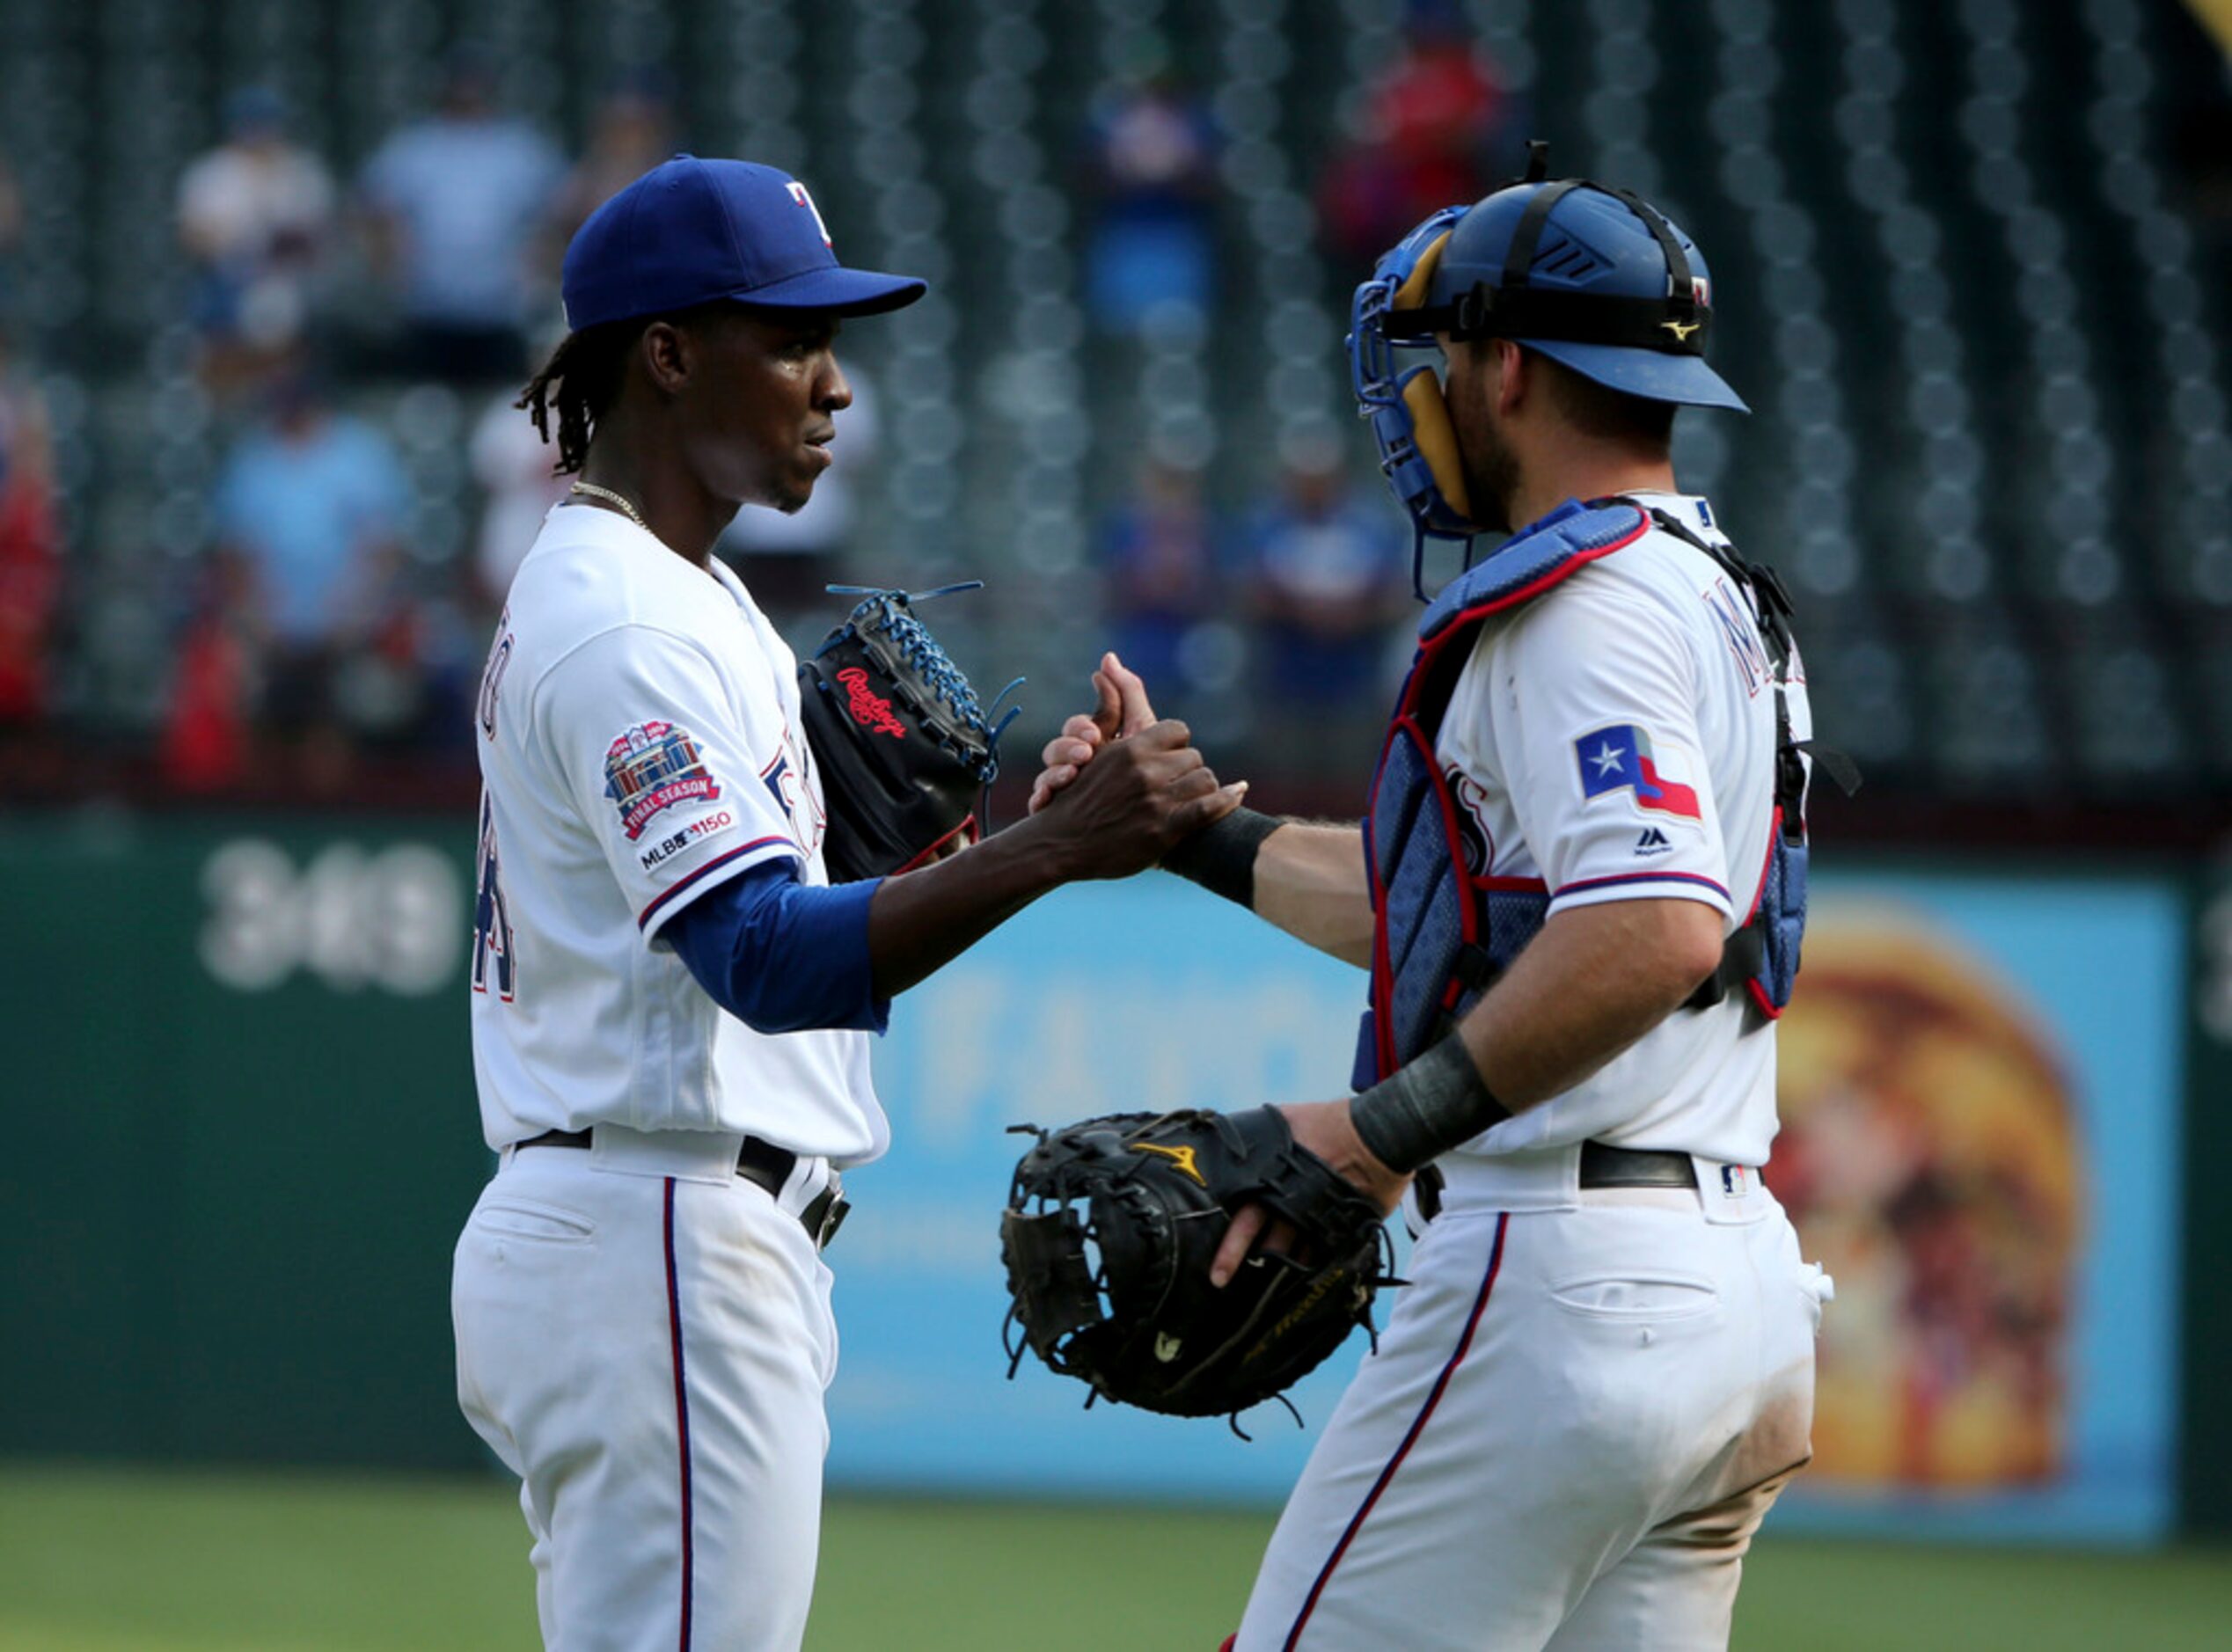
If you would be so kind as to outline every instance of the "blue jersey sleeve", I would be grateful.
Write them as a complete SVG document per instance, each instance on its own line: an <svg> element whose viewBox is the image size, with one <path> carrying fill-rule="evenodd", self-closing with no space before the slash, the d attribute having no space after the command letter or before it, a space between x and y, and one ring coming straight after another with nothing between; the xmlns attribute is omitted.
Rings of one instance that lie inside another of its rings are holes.
<svg viewBox="0 0 2232 1652"><path fill-rule="evenodd" d="M867 906L881 879L824 887L801 882L797 859L785 857L756 865L674 913L662 933L705 991L725 1009L763 1034L777 1034L816 1029L885 1031L889 1001L875 995L867 934Z"/></svg>

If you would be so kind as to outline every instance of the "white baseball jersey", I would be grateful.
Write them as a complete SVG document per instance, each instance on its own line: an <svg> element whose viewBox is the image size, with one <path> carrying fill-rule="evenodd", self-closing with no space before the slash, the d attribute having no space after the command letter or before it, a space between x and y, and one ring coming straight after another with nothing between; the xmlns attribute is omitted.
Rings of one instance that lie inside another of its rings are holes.
<svg viewBox="0 0 2232 1652"><path fill-rule="evenodd" d="M1746 921L1758 897L1771 842L1775 735L1772 671L1746 592L1709 557L1656 528L1639 541L1578 571L1547 596L1482 628L1443 721L1437 753L1465 811L1468 847L1492 877L1540 881L1550 895L1549 911L1620 899L1679 897L1713 906L1731 934ZM1463 1151L1497 1156L1595 1138L1633 1148L1680 1151L1747 1166L1764 1164L1775 1128L1774 1042L1739 990L1717 1007L1673 1014L1582 1085L1493 1128ZM1638 494L1712 544L1726 544L1700 498ZM1795 739L1811 734L1802 666L1794 656L1788 699Z"/></svg>
<svg viewBox="0 0 2232 1652"><path fill-rule="evenodd" d="M479 697L477 739L484 782L472 991L473 1045L485 1136L495 1149L549 1130L612 1123L643 1131L732 1129L845 1165L876 1158L888 1144L888 1123L872 1088L867 1034L833 1030L762 1035L720 1008L660 937L661 926L691 902L754 866L787 856L802 861L806 881L823 885L823 801L799 718L794 657L734 576L716 560L703 571L615 512L578 505L553 507L514 581Z"/></svg>
<svg viewBox="0 0 2232 1652"><path fill-rule="evenodd" d="M1808 1458L1813 1381L1812 1343L1829 1282L1803 1261L1787 1217L1757 1175L1774 1131L1774 1041L1738 994L1719 1007L1675 1013L1584 1084L1524 1113L1438 1161L1447 1184L1403 1271L1410 1283L1321 1436L1269 1544L1234 1652L1590 1652L1613 1648L1724 1652L1745 1551L1782 1487ZM1445 714L1437 751L1459 799L1475 868L1550 895L1549 911L1609 900L1678 896L1713 906L1731 933L1749 916L1768 852L1775 739L1771 670L1745 594L1709 556L1656 530L1482 631ZM1694 1187L1580 1186L1575 1144L1591 1138L1696 1156ZM1646 497L1704 538L1718 538L1701 500ZM1808 732L1804 687L1793 683L1789 705L1797 737Z"/></svg>

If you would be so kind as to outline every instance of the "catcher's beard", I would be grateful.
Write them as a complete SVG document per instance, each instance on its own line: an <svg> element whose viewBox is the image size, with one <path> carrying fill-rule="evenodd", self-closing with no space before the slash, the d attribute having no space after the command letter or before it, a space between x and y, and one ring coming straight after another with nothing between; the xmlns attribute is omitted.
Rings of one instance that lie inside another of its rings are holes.
<svg viewBox="0 0 2232 1652"><path fill-rule="evenodd" d="M1506 535L1512 530L1511 502L1517 493L1520 468L1518 456L1504 437L1484 391L1481 376L1475 374L1467 380L1475 393L1454 408L1460 467L1474 521L1482 530Z"/></svg>

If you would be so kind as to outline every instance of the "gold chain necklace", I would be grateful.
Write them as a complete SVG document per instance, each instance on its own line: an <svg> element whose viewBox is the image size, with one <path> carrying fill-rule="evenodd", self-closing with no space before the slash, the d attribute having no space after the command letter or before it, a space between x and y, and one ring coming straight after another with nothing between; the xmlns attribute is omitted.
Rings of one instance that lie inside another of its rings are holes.
<svg viewBox="0 0 2232 1652"><path fill-rule="evenodd" d="M592 496L609 501L618 508L634 524L648 532L648 524L633 503L618 492L582 480L572 482L569 491L574 495Z"/></svg>

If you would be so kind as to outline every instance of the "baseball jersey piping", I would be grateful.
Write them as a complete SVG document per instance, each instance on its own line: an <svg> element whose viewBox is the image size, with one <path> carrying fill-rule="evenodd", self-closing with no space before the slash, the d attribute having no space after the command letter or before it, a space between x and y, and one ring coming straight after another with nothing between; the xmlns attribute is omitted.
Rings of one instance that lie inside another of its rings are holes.
<svg viewBox="0 0 2232 1652"><path fill-rule="evenodd" d="M640 931L647 929L654 917L677 897L699 885L707 875L743 857L777 844L795 852L796 845L791 838L779 835L770 835L735 847L712 859L658 894L640 913L637 921Z"/></svg>
<svg viewBox="0 0 2232 1652"><path fill-rule="evenodd" d="M1575 893L1610 887L1648 882L1684 882L1706 888L1715 892L1725 902L1731 900L1728 890L1719 882L1701 874L1673 871L1617 874L1585 879L1561 886L1552 895L1553 900Z"/></svg>
<svg viewBox="0 0 2232 1652"><path fill-rule="evenodd" d="M681 1591L678 1652L690 1652L694 1569L693 1535L694 1524L689 1418L675 1235L676 1180L664 1178L664 1253L678 1446L681 1527Z"/></svg>
<svg viewBox="0 0 2232 1652"><path fill-rule="evenodd" d="M1341 1537L1314 1583L1282 1647L1282 1652L1296 1652L1303 1633L1336 1568L1438 1406L1459 1366L1467 1357L1498 1276L1504 1252L1510 1212L1499 1213L1494 1242L1482 1283L1457 1345L1414 1422Z"/></svg>

